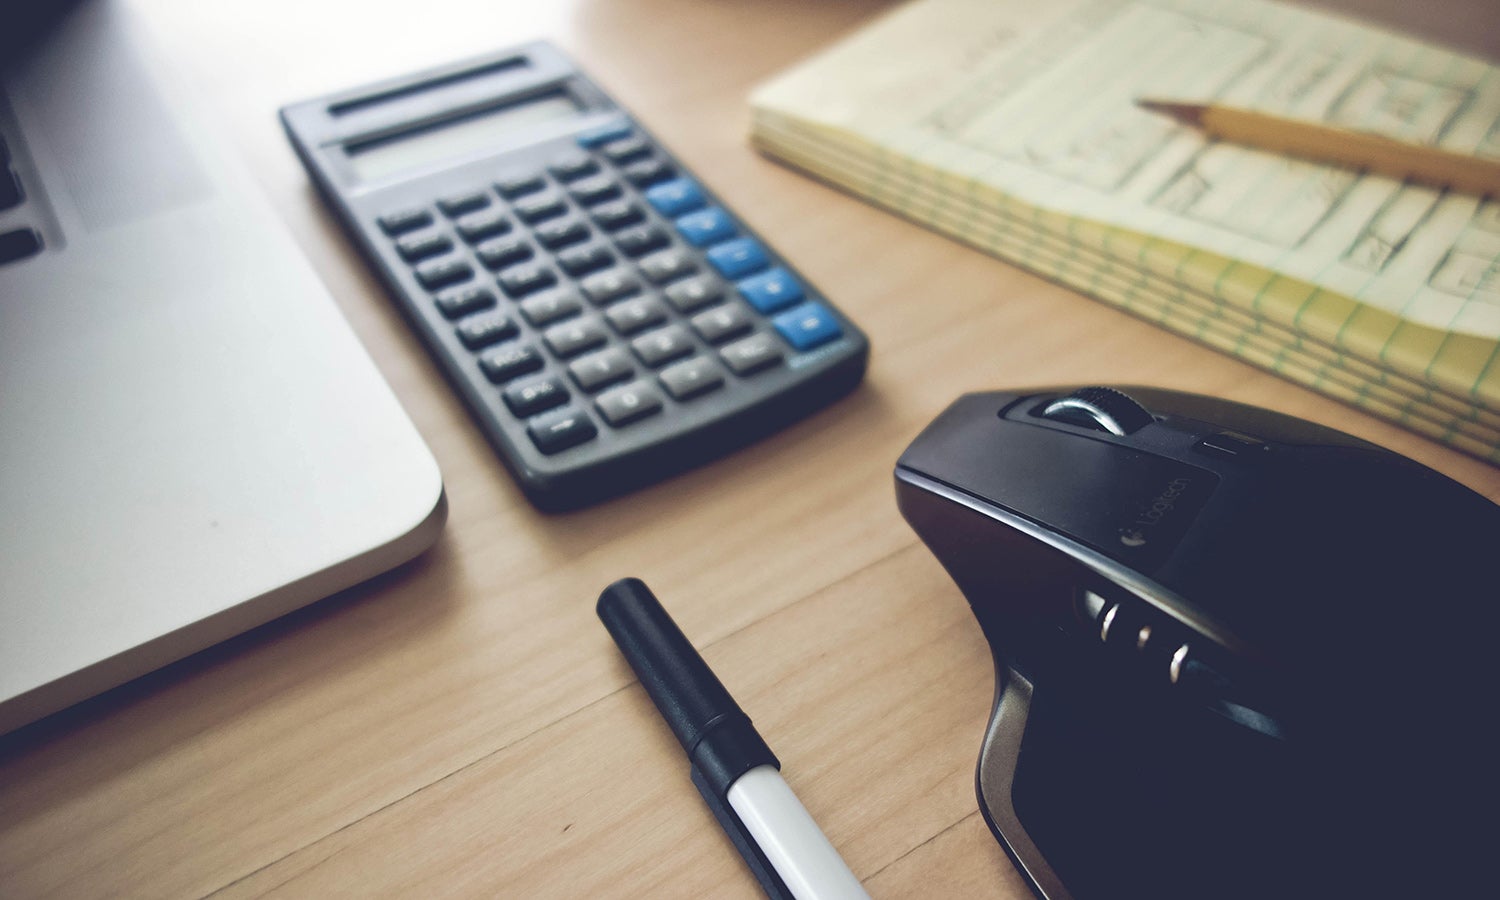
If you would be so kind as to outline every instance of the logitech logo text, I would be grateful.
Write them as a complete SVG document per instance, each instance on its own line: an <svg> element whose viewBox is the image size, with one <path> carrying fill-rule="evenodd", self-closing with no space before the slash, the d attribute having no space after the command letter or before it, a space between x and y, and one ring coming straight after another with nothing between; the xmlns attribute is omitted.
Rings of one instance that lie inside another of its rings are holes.
<svg viewBox="0 0 1500 900"><path fill-rule="evenodd" d="M1169 482L1164 489L1139 511L1136 518L1118 531L1121 544L1132 547L1138 547L1147 543L1149 530L1158 525L1174 508L1178 500L1191 485L1191 481L1184 477L1178 477Z"/></svg>

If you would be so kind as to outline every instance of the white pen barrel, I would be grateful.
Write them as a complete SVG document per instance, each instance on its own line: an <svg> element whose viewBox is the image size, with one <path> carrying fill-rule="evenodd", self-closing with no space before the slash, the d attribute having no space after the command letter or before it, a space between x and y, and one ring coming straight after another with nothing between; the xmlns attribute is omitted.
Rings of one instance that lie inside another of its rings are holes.
<svg viewBox="0 0 1500 900"><path fill-rule="evenodd" d="M775 768L769 765L762 765L748 771L733 783L727 793L728 801L789 890L799 900L832 900L836 898L868 900L868 894Z"/></svg>

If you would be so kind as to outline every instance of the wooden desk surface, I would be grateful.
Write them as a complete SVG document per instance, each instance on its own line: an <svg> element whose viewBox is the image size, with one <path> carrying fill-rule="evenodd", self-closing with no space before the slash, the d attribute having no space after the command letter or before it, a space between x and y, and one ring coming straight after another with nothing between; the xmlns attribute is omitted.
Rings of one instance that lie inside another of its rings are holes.
<svg viewBox="0 0 1500 900"><path fill-rule="evenodd" d="M653 587L777 750L789 780L874 896L1030 896L976 811L972 772L994 685L988 650L958 591L895 511L891 471L897 455L929 419L964 390L1053 383L1155 383L1232 398L1334 425L1397 450L1500 499L1500 472L885 214L756 156L745 142L748 87L879 12L875 1L610 0L334 4L141 0L173 61L199 83L432 448L446 477L452 517L434 549L397 570L0 740L0 896L247 895L759 896L757 887L690 785L683 756L593 614L598 591L615 578L637 574ZM539 36L561 43L871 334L875 352L865 385L834 407L742 452L653 488L578 514L547 518L527 506L430 360L317 199L274 119L279 105Z"/></svg>

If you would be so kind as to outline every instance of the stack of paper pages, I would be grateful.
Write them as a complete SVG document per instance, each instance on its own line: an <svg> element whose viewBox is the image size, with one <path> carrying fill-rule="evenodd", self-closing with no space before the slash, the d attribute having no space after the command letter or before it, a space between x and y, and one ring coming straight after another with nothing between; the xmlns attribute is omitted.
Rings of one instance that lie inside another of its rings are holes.
<svg viewBox="0 0 1500 900"><path fill-rule="evenodd" d="M1260 0L918 0L891 13L757 90L752 99L754 140L765 152L880 205L1181 333L1490 461L1500 462L1500 208L1497 202L1206 140L1198 132L1136 107L1138 97L1220 103L1320 121L1480 156L1500 157L1500 71L1488 63L1342 19Z"/></svg>

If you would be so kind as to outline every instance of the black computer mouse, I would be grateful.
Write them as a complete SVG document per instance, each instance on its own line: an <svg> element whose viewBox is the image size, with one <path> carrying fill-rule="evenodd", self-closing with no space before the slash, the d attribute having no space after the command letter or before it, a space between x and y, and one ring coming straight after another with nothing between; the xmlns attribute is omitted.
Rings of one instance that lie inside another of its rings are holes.
<svg viewBox="0 0 1500 900"><path fill-rule="evenodd" d="M905 451L895 470L899 509L964 593L995 655L998 689L976 776L981 810L1000 842L1043 897L1368 895L1472 887L1491 844L1495 803L1496 659L1500 506L1412 460L1349 435L1292 417L1214 398L1148 387L1085 387L968 394L944 411Z"/></svg>

